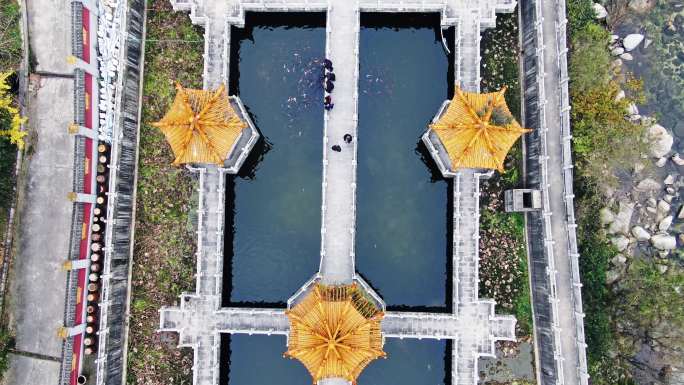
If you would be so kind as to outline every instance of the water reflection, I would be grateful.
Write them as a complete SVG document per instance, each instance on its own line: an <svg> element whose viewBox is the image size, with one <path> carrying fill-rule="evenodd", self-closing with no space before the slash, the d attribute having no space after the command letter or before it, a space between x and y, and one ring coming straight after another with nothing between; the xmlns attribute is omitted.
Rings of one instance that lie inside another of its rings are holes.
<svg viewBox="0 0 684 385"><path fill-rule="evenodd" d="M222 339L222 345L231 347L222 351L221 362L230 362L230 369L223 372L221 378L221 384L238 385L263 385L268 384L291 385L301 385L311 382L311 376L299 361L283 358L282 354L286 349L286 340L284 336L252 336L238 335L230 336L224 335ZM427 340L409 340L387 339L384 349L388 358L374 361L362 372L358 379L358 384L365 385L439 385L445 383L445 364L450 361L450 350L446 349L447 342ZM449 352L447 358L444 352Z"/></svg>
<svg viewBox="0 0 684 385"><path fill-rule="evenodd" d="M319 16L287 16L287 21L296 20L296 26L281 24L282 14L249 15L244 30L232 29L231 92L239 94L263 137L237 177L227 179L226 264L224 276L224 305L284 306L283 301L316 271L319 263L321 187L321 153L323 121L318 67L325 48L323 21ZM371 28L374 18L365 17L361 45L358 208L357 267L376 287L391 307L406 305L416 308L445 309L450 290L446 272L449 268L451 223L449 184L437 173L419 138L433 114L449 93L452 69L441 45L438 16L383 16L392 21L389 27ZM222 336L221 364L221 383L231 385L302 384L311 380L301 363L283 358L286 338L273 336ZM434 385L446 383L450 353L449 342L387 339L385 348L390 358L373 362L358 379L362 385Z"/></svg>
<svg viewBox="0 0 684 385"><path fill-rule="evenodd" d="M442 178L423 146L420 138L434 114L449 93L450 58L446 55L442 45L438 15L362 15L360 75L359 114L357 245L357 269L383 297L390 308L405 307L416 307L445 310L450 300L447 279L447 261L451 260L449 182Z"/></svg>
<svg viewBox="0 0 684 385"><path fill-rule="evenodd" d="M321 87L317 79L320 75L320 61L325 51L324 18L322 14L287 14L288 25L279 24L283 17L277 14L248 14L245 30L233 27L231 47L231 93L239 93L262 137L236 179L230 177L227 185L226 220L224 291L223 305L283 305L284 301L317 270L320 249L321 159L323 116Z"/></svg>

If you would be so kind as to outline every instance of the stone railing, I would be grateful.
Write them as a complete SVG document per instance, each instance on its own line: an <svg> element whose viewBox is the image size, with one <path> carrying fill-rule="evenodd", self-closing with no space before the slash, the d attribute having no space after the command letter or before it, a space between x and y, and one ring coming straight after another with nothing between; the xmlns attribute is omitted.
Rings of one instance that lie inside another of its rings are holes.
<svg viewBox="0 0 684 385"><path fill-rule="evenodd" d="M526 125L537 129L527 138L528 176L531 185L538 184L542 194L542 213L528 213L528 232L532 273L536 336L540 363L541 382L558 384L577 383L586 385L588 381L583 322L581 288L574 208L570 115L568 87L565 0L556 0L555 31L553 44L558 48L553 52L560 77L558 86L559 106L551 106L546 104L546 75L544 58L551 46L546 43L542 24L544 15L541 1L530 0L521 3L522 34L524 54L523 61L523 72L525 88L525 105ZM568 242L567 254L570 260L572 291L570 300L573 310L574 331L577 356L577 379L565 379L563 368L567 364L563 361L558 304L560 300L556 289L557 271L555 265L556 258L552 233L548 167L549 151L547 144L548 138L547 118L560 122L559 142L561 146L563 177L563 194L565 213L553 213L557 215L564 215L564 228ZM543 238L543 248L537 249L535 239Z"/></svg>
<svg viewBox="0 0 684 385"><path fill-rule="evenodd" d="M580 384L584 385L588 384L588 370L586 354L586 346L584 331L584 315L582 302L581 281L579 263L578 245L576 231L577 226L574 211L573 169L572 146L572 130L570 120L569 78L567 56L568 51L567 42L566 0L556 0L557 9L556 24L556 37L557 49L556 53L560 75L559 83L560 95L560 115L563 168L564 190L564 195L566 211L566 230L568 237L568 253L571 264L571 274L573 289L573 305L574 311L576 340L578 355L578 375L580 379Z"/></svg>

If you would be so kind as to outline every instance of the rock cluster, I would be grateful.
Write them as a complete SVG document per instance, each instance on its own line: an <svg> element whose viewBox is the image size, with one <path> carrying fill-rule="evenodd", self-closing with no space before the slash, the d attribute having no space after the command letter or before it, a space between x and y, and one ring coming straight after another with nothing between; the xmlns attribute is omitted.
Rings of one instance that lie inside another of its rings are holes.
<svg viewBox="0 0 684 385"><path fill-rule="evenodd" d="M629 61L634 60L634 56L630 53L640 46L645 39L644 35L636 33L626 35L624 38L621 38L617 35L612 35L610 42L610 51L613 56L618 56L620 60Z"/></svg>
<svg viewBox="0 0 684 385"><path fill-rule="evenodd" d="M667 257L673 250L677 249L677 238L684 242L684 205L680 201L680 191L684 185L684 179L681 175L668 174L661 182L651 177L647 177L636 183L632 191L621 197L616 203L616 197L610 197L611 207L605 207L599 210L599 218L610 240L626 259L634 255L639 248L643 253L651 249L658 255L663 258ZM684 254L677 252L676 256L684 259Z"/></svg>

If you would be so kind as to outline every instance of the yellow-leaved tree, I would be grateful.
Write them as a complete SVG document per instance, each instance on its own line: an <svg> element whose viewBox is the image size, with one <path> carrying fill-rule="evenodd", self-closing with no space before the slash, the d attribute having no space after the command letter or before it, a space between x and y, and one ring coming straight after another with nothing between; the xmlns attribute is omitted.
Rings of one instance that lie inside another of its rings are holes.
<svg viewBox="0 0 684 385"><path fill-rule="evenodd" d="M5 136L9 138L11 143L16 144L19 149L23 149L25 144L23 137L27 134L25 131L21 131L21 125L27 121L27 118L21 116L13 101L12 96L9 92L10 87L7 81L13 72L7 72L3 73L0 73L0 136Z"/></svg>

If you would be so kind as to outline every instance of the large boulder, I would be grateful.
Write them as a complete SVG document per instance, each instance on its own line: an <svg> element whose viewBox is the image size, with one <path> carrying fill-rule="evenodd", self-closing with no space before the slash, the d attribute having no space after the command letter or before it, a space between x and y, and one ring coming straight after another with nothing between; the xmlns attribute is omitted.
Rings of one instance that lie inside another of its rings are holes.
<svg viewBox="0 0 684 385"><path fill-rule="evenodd" d="M628 247L629 243L629 239L624 236L620 235L621 236L614 237L610 239L611 241L619 251L623 251Z"/></svg>
<svg viewBox="0 0 684 385"><path fill-rule="evenodd" d="M652 244L656 249L663 250L672 250L676 248L676 239L674 236L666 234L657 234L652 236L650 240Z"/></svg>
<svg viewBox="0 0 684 385"><path fill-rule="evenodd" d="M606 284L610 285L614 283L619 280L621 275L619 271L612 270L608 270L606 273Z"/></svg>
<svg viewBox="0 0 684 385"><path fill-rule="evenodd" d="M639 113L638 107L634 103L630 103L626 108L625 111L627 115L632 116L638 115Z"/></svg>
<svg viewBox="0 0 684 385"><path fill-rule="evenodd" d="M607 225L613 222L615 218L615 216L609 208L605 207L601 209L599 213L600 217L600 221L602 225Z"/></svg>
<svg viewBox="0 0 684 385"><path fill-rule="evenodd" d="M624 53L625 51L623 47L616 47L611 50L611 54L614 56L618 56Z"/></svg>
<svg viewBox="0 0 684 385"><path fill-rule="evenodd" d="M619 204L619 208L618 212L613 221L610 225L607 231L610 234L616 234L618 233L628 235L629 233L629 226L634 210L634 204L628 201L620 201Z"/></svg>
<svg viewBox="0 0 684 385"><path fill-rule="evenodd" d="M615 266L621 266L625 264L627 260L627 259L624 255L620 254L618 254L612 258L611 261Z"/></svg>
<svg viewBox="0 0 684 385"><path fill-rule="evenodd" d="M647 136L651 144L650 150L652 156L656 158L660 158L666 156L670 151L672 147L674 140L673 136L668 132L665 128L658 124L654 124L647 129Z"/></svg>
<svg viewBox="0 0 684 385"><path fill-rule="evenodd" d="M659 231L664 232L668 231L673 221L673 217L674 216L670 215L661 220L658 225L658 227Z"/></svg>
<svg viewBox="0 0 684 385"><path fill-rule="evenodd" d="M651 178L646 178L642 180L637 184L636 189L641 192L655 192L661 190L662 187L660 183Z"/></svg>
<svg viewBox="0 0 684 385"><path fill-rule="evenodd" d="M632 61L634 58L632 54L628 53L624 53L620 55L620 57L621 59L627 61Z"/></svg>
<svg viewBox="0 0 684 385"><path fill-rule="evenodd" d="M673 154L672 161L679 166L684 166L684 159L680 157L679 153Z"/></svg>
<svg viewBox="0 0 684 385"><path fill-rule="evenodd" d="M658 0L630 0L629 3L629 7L633 10L639 13L644 13L648 11L654 7L657 1Z"/></svg>
<svg viewBox="0 0 684 385"><path fill-rule="evenodd" d="M663 217L669 213L671 208L670 204L664 200L659 200L657 206L657 212L658 214L663 216Z"/></svg>
<svg viewBox="0 0 684 385"><path fill-rule="evenodd" d="M604 6L598 3L593 3L593 7L595 14L596 19L605 19L608 15L608 13Z"/></svg>
<svg viewBox="0 0 684 385"><path fill-rule="evenodd" d="M626 52L629 52L633 50L638 47L638 46L644 39L644 35L640 34L628 34L623 40L623 46Z"/></svg>
<svg viewBox="0 0 684 385"><path fill-rule="evenodd" d="M638 240L636 241L647 241L651 238L651 234L641 226L637 226L633 227L631 232L633 236Z"/></svg>

